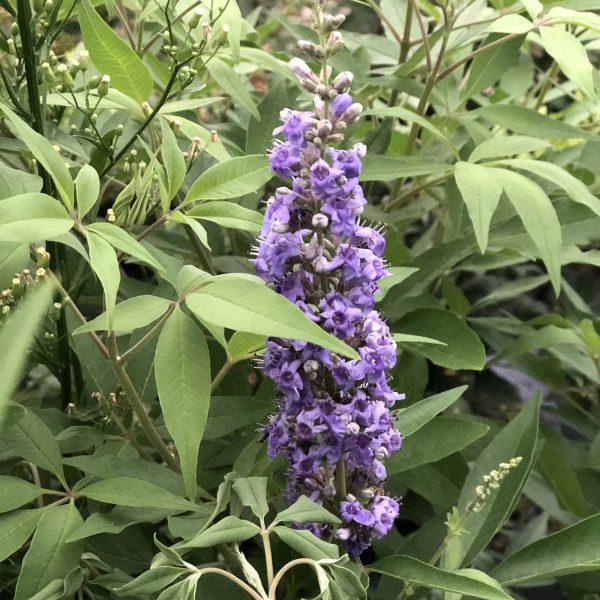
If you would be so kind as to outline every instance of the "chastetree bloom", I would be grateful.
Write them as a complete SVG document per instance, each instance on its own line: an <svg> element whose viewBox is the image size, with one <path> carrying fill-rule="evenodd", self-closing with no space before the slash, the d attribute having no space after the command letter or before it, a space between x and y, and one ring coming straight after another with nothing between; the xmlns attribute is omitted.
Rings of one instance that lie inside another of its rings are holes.
<svg viewBox="0 0 600 600"><path fill-rule="evenodd" d="M385 458L401 448L402 435L396 430L390 408L403 397L389 386L389 373L396 360L396 347L385 322L374 308L378 280L386 274L384 260L385 240L379 231L361 222L365 199L358 178L367 148L362 144L338 148L347 127L361 115L362 107L347 93L354 77L345 71L332 78L326 59L342 42L337 28L342 19L318 12L316 19L323 44L304 43L300 45L316 58L325 57L319 74L298 57L290 60L290 68L297 74L303 87L314 94L314 109L305 111L286 109L281 112L282 125L273 131L277 138L270 151L270 166L275 175L290 180L289 187L280 187L268 201L265 219L255 252L254 265L258 275L305 312L308 317L355 349L361 359L348 360L320 347L303 341L269 338L262 365L265 374L275 382L278 390L277 410L265 427L269 456L284 455L289 464L285 498L291 503L303 494L338 514L343 523L335 530L328 524L299 525L322 537L334 536L350 555L356 556L391 529L400 509L397 500L387 495L382 487L386 477Z"/></svg>

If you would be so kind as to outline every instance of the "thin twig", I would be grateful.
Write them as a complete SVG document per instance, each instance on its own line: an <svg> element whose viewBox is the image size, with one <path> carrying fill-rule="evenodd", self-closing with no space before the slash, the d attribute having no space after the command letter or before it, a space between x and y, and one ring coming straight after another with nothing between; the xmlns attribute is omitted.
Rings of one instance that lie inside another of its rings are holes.
<svg viewBox="0 0 600 600"><path fill-rule="evenodd" d="M413 11L417 16L418 23L421 33L423 41L423 46L427 68L427 72L430 73L432 70L432 64L429 44L427 32L423 21L423 17L419 10L415 0L410 0L410 2L413 7ZM410 40L408 43L408 47L410 47Z"/></svg>
<svg viewBox="0 0 600 600"><path fill-rule="evenodd" d="M123 11L121 2L115 2L114 4L115 10L119 19L125 30L128 39L132 49L136 50L136 44L134 39L128 22L126 16Z"/></svg>
<svg viewBox="0 0 600 600"><path fill-rule="evenodd" d="M147 412L145 407L134 386L125 367L120 362L120 357L114 333L108 335L108 348L111 362L116 375L128 401L135 413L146 435L152 444L169 467L175 471L179 471L179 466L177 461L162 440Z"/></svg>

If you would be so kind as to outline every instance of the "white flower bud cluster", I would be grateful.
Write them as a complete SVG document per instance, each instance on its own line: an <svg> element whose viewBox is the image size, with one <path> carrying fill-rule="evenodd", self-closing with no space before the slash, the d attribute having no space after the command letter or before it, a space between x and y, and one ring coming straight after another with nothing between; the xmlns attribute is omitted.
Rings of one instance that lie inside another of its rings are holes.
<svg viewBox="0 0 600 600"><path fill-rule="evenodd" d="M500 463L497 469L492 470L482 478L483 484L476 486L475 491L476 499L470 507L470 512L480 512L486 501L492 493L499 489L503 480L507 476L511 469L518 467L522 460L522 457L516 457L511 459L508 463L504 462Z"/></svg>

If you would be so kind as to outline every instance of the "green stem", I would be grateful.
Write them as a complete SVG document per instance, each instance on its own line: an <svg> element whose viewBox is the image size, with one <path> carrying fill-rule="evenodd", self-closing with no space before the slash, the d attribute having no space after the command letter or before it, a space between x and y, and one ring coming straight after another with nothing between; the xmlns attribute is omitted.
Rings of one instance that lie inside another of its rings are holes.
<svg viewBox="0 0 600 600"><path fill-rule="evenodd" d="M313 566L317 564L315 560L310 559L306 558L299 558L289 562L276 574L270 587L269 586L268 600L276 600L276 593L277 587L284 575L290 570L296 566L300 565L305 564Z"/></svg>
<svg viewBox="0 0 600 600"><path fill-rule="evenodd" d="M228 357L226 361L221 368L213 380L211 384L211 393L215 391L218 386L234 364L232 360Z"/></svg>
<svg viewBox="0 0 600 600"><path fill-rule="evenodd" d="M263 600L259 593L257 592L250 586L245 582L233 574L223 569L215 567L209 567L197 569L196 574L198 577L205 573L209 573L218 574L229 579L243 589L247 593L255 600Z"/></svg>
<svg viewBox="0 0 600 600"><path fill-rule="evenodd" d="M157 104L150 114L135 133L115 156L114 156L100 174L100 180L124 157L140 135L144 132L156 116L162 107L166 102L176 81L179 70L183 67L185 63L179 63L173 67L169 80L166 85L162 95Z"/></svg>
<svg viewBox="0 0 600 600"><path fill-rule="evenodd" d="M511 39L524 35L520 33L515 33L503 37L488 44L478 48L444 70L437 77L437 81L441 81L448 75L458 68L478 55L492 48L496 47L505 43Z"/></svg>
<svg viewBox="0 0 600 600"><path fill-rule="evenodd" d="M261 536L263 543L265 558L267 574L268 587L270 588L273 582L274 576L273 558L271 546L270 541L270 534L269 529L265 527L264 521L261 517Z"/></svg>
<svg viewBox="0 0 600 600"><path fill-rule="evenodd" d="M553 79L558 71L558 64L554 62L551 68L547 72L544 78L544 82L536 101L534 109L537 111L542 107L544 103L545 97L550 88Z"/></svg>
<svg viewBox="0 0 600 600"><path fill-rule="evenodd" d="M345 500L347 495L346 484L346 473L344 459L341 457L336 465L335 475L336 481L336 488L338 499L341 501Z"/></svg>
<svg viewBox="0 0 600 600"><path fill-rule="evenodd" d="M451 29L447 20L438 57L435 64L426 81L425 87L416 111L418 115L423 116L426 112L429 105L430 96L437 80L437 76L442 63L451 31ZM413 121L409 134L405 150L405 155L410 156L413 151L420 129L420 125ZM398 178L394 183L389 196L390 200L398 196L406 178Z"/></svg>
<svg viewBox="0 0 600 600"><path fill-rule="evenodd" d="M108 348L110 359L115 373L132 409L133 409L147 437L168 466L175 471L179 471L179 466L175 458L168 449L161 438L147 412L145 407L134 386L128 374L126 369L121 363L115 336L114 333L108 336Z"/></svg>
<svg viewBox="0 0 600 600"><path fill-rule="evenodd" d="M124 364L159 333L162 329L165 323L172 313L176 305L174 302L154 327L149 331L135 344L120 356L119 360L120 364Z"/></svg>

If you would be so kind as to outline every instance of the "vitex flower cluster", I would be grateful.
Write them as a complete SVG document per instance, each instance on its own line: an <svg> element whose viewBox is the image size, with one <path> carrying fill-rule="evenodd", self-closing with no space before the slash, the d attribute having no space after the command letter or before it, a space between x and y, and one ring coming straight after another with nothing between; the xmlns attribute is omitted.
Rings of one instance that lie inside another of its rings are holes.
<svg viewBox="0 0 600 600"><path fill-rule="evenodd" d="M342 150L332 146L343 141L345 128L359 117L363 108L348 93L353 75L343 71L330 81L331 71L325 60L342 42L337 28L343 19L317 12L316 19L322 42L320 46L306 41L300 47L324 63L318 75L303 61L295 57L289 64L305 88L314 94L314 109L305 111L286 109L281 113L282 125L273 132L284 139L276 140L270 152L270 167L277 176L291 179L291 187L279 187L269 201L254 260L257 273L326 330L357 350L361 359L349 360L307 342L270 338L264 356L263 369L278 387L278 410L265 427L270 455L284 454L290 464L285 498L291 503L303 494L337 512L343 522L334 532L330 525L311 524L308 529L325 538L333 534L350 555L357 555L390 530L400 508L396 500L386 495L381 486L387 475L383 460L401 447L402 437L395 427L389 410L402 396L391 390L387 376L396 359L396 348L387 326L373 306L378 280L386 274L383 257L386 242L379 231L360 222L365 200L358 178L367 147L360 143Z"/></svg>

